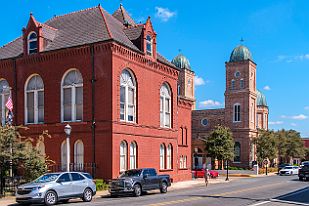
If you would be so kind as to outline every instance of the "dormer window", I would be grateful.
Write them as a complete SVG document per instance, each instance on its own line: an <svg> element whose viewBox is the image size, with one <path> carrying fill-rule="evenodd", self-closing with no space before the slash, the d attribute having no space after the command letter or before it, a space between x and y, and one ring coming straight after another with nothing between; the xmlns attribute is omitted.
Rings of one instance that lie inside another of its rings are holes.
<svg viewBox="0 0 309 206"><path fill-rule="evenodd" d="M35 32L31 32L28 36L28 54L32 54L37 53L37 47L38 49L37 42L37 34Z"/></svg>
<svg viewBox="0 0 309 206"><path fill-rule="evenodd" d="M146 51L147 55L153 56L152 55L152 39L150 35L147 35L146 38Z"/></svg>

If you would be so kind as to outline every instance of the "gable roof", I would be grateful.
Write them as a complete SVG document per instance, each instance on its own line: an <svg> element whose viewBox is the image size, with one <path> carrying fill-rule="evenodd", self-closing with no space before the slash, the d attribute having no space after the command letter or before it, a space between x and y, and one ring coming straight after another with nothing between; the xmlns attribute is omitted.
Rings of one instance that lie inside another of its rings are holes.
<svg viewBox="0 0 309 206"><path fill-rule="evenodd" d="M136 39L142 34L143 24L127 27L114 17L107 12L99 5L95 7L55 17L42 24L38 23L42 28L42 32L43 38L49 40L46 47L44 48L43 52L78 46L104 41L111 40L115 41L137 52L142 52L131 41ZM7 44L0 48L0 60L12 58L20 56L23 52L23 37L20 37L15 40ZM157 57L160 62L175 68L175 66L158 53Z"/></svg>
<svg viewBox="0 0 309 206"><path fill-rule="evenodd" d="M120 6L115 12L114 12L112 16L122 23L123 25L127 25L134 26L137 24L135 22L124 8L121 3Z"/></svg>

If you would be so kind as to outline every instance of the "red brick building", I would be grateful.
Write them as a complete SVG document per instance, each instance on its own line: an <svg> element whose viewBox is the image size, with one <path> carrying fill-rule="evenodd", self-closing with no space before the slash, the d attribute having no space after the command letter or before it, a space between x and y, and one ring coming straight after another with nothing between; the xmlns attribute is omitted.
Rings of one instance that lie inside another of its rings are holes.
<svg viewBox="0 0 309 206"><path fill-rule="evenodd" d="M303 140L305 148L309 148L309 138L303 138Z"/></svg>
<svg viewBox="0 0 309 206"><path fill-rule="evenodd" d="M256 148L254 140L257 136L258 128L268 130L268 107L265 96L261 92L256 89L256 65L248 48L244 46L240 45L233 50L230 57L230 60L225 64L226 68L225 108L216 109L196 110L192 112L192 143L193 167L201 167L203 161L211 162L210 158L206 158L207 154L205 150L205 142L203 141L217 125L225 125L231 129L235 143L235 151L233 165L240 167L251 167L252 161L256 161Z"/></svg>
<svg viewBox="0 0 309 206"><path fill-rule="evenodd" d="M193 85L194 73L186 69L178 68L157 52L156 33L149 17L144 25L135 23L122 6L112 15L107 12L100 6L52 18L44 23L40 23L31 14L28 24L22 30L22 36L0 48L0 75L2 119L5 123L5 101L11 93L14 104L14 121L16 125L24 124L31 128L22 134L28 137L36 138L46 129L52 138L45 138L44 142L38 140L31 143L65 169L66 148L64 126L69 123L72 127L70 148L71 152L71 162L83 168L86 163L96 163L95 177L107 179L117 177L121 171L132 168L154 167L161 173L169 173L175 182L191 178L191 110L195 102Z"/></svg>

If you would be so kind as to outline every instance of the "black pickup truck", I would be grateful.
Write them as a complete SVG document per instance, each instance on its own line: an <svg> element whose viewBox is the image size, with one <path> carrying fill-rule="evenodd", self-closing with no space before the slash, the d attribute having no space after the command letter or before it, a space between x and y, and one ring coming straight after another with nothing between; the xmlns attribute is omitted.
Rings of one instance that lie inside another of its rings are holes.
<svg viewBox="0 0 309 206"><path fill-rule="evenodd" d="M299 175L299 180L305 180L303 179L309 180L309 162L304 164L303 164L299 170L298 177Z"/></svg>
<svg viewBox="0 0 309 206"><path fill-rule="evenodd" d="M165 193L167 192L167 188L171 185L170 176L168 175L157 175L157 173L155 169L151 168L144 168L142 169L134 169L126 171L120 175L121 176L117 179L112 179L109 183L109 191L112 197L113 196L117 196L124 193L130 193L134 195L135 196L140 196L144 191L159 189L161 193Z"/></svg>

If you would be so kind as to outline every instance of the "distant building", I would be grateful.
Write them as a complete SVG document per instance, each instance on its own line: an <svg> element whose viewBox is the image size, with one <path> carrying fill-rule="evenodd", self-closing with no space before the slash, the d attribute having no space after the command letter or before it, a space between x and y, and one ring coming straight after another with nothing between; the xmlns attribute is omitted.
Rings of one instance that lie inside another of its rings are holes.
<svg viewBox="0 0 309 206"><path fill-rule="evenodd" d="M157 35L149 18L143 23L138 24L131 18L122 5L111 15L100 6L52 18L44 23L40 23L31 15L27 25L23 30L22 36L0 48L0 74L1 110L2 124L6 121L6 109L4 105L10 94L14 102L14 124L25 124L30 129L22 133L27 137L33 137L36 141L27 143L28 146L36 146L62 169L66 168L66 147L64 126L69 123L72 127L70 151L71 150L72 169L92 171L87 167L94 164L96 177L105 179L116 178L123 170L145 167L155 167L160 173L169 174L174 181L191 179L191 111L195 103L194 92L194 72L188 67L182 67L182 58L178 57L171 63L157 52ZM46 129L52 137L42 142L36 138Z"/></svg>
<svg viewBox="0 0 309 206"><path fill-rule="evenodd" d="M309 138L302 138L304 143L305 148L309 148Z"/></svg>
<svg viewBox="0 0 309 206"><path fill-rule="evenodd" d="M225 108L215 109L208 109L192 111L192 145L193 167L201 167L203 161L210 162L209 158L206 159L207 153L203 139L207 137L212 130L218 125L225 125L231 129L235 142L235 156L232 165L243 167L251 167L252 161L256 161L256 148L254 140L257 136L258 128L268 130L268 115L269 111L265 96L260 91L256 89L256 65L248 48L242 45L240 45L232 51L229 61L225 63L226 71Z"/></svg>

